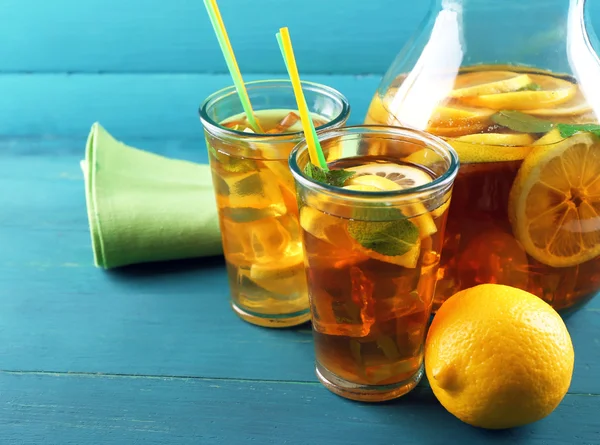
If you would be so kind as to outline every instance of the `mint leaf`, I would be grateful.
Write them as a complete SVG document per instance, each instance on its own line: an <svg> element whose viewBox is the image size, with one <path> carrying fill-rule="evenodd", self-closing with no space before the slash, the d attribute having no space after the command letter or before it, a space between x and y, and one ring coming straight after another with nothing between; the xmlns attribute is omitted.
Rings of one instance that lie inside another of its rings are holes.
<svg viewBox="0 0 600 445"><path fill-rule="evenodd" d="M497 124L515 131L526 133L545 133L555 128L559 130L561 137L565 138L570 137L579 132L589 132L600 137L600 124L589 123L579 124L555 123L532 116L518 111L505 110L496 113L491 116L492 121Z"/></svg>
<svg viewBox="0 0 600 445"><path fill-rule="evenodd" d="M504 127L506 127L514 131L525 133L545 133L551 130L555 126L552 122L540 119L535 117L518 111L505 110L496 113L491 116L491 120L495 123Z"/></svg>
<svg viewBox="0 0 600 445"><path fill-rule="evenodd" d="M305 175L314 180L323 183L327 183L326 178L326 172L322 169L314 165L310 162L308 162L305 167L304 171Z"/></svg>
<svg viewBox="0 0 600 445"><path fill-rule="evenodd" d="M327 180L330 185L338 187L342 187L346 181L357 173L353 171L349 171L341 169L331 170L327 173Z"/></svg>
<svg viewBox="0 0 600 445"><path fill-rule="evenodd" d="M419 231L415 224L408 219L403 218L392 221L372 221L350 220L348 223L348 231L352 238L361 245L366 248L387 256L397 256L402 255L410 251L417 242L419 235Z"/></svg>
<svg viewBox="0 0 600 445"><path fill-rule="evenodd" d="M324 183L333 186L338 187L342 187L347 180L356 173L353 171L349 171L341 169L326 171L317 166L316 166L309 162L306 166L304 172L307 176L313 179L318 182Z"/></svg>
<svg viewBox="0 0 600 445"><path fill-rule="evenodd" d="M568 124L560 123L556 125L562 137L566 138L574 135L579 132L588 132L592 133L600 138L600 125L596 124Z"/></svg>
<svg viewBox="0 0 600 445"><path fill-rule="evenodd" d="M542 88L539 84L535 83L531 83L527 85L526 85L523 87L516 90L517 92L526 91L540 91Z"/></svg>

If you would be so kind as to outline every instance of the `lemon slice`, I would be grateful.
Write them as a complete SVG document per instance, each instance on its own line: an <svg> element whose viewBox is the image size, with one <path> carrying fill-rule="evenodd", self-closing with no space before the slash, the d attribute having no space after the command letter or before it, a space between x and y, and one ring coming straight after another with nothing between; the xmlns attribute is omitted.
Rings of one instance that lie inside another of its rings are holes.
<svg viewBox="0 0 600 445"><path fill-rule="evenodd" d="M413 220L400 219L393 221L366 221L350 220L347 227L348 233L355 242L355 248L373 259L409 268L416 267L420 255L421 239Z"/></svg>
<svg viewBox="0 0 600 445"><path fill-rule="evenodd" d="M588 133L580 133L554 144L535 147L522 164L511 190L509 202L509 214L515 236L522 244L529 255L547 265L555 267L566 267L578 265L600 255L600 139Z"/></svg>
<svg viewBox="0 0 600 445"><path fill-rule="evenodd" d="M432 134L443 137L456 137L481 132L487 129L491 124L489 121L469 120L457 121L454 126L442 126L431 125L427 127L426 131Z"/></svg>
<svg viewBox="0 0 600 445"><path fill-rule="evenodd" d="M432 217L437 218L441 217L448 209L452 200L449 196L448 199L441 205L436 209L434 209L431 213Z"/></svg>
<svg viewBox="0 0 600 445"><path fill-rule="evenodd" d="M520 146L533 144L534 140L530 134L524 133L481 133L479 134L472 134L456 138L457 141L468 142L475 144L477 144L507 146Z"/></svg>
<svg viewBox="0 0 600 445"><path fill-rule="evenodd" d="M353 185L357 184L364 185L369 185L380 188L380 190L395 190L416 187L431 182L432 180L431 176L424 171L418 168L410 166L391 163L372 163L346 169L357 173L346 182L346 185Z"/></svg>
<svg viewBox="0 0 600 445"><path fill-rule="evenodd" d="M522 111L525 113L538 116L576 116L592 111L591 107L587 102L580 89L577 86L577 91L571 99L561 104L557 107L545 108L539 108L524 110Z"/></svg>
<svg viewBox="0 0 600 445"><path fill-rule="evenodd" d="M251 265L249 278L255 283L264 289L279 295L285 295L301 286L305 280L304 269L304 256L302 250L298 250L294 255L282 256L279 260L262 263L258 262Z"/></svg>
<svg viewBox="0 0 600 445"><path fill-rule="evenodd" d="M447 140L456 151L459 157L460 162L465 163L477 163L520 160L525 158L529 153L534 142L534 138L528 134L517 133L513 134L493 133L482 133L478 134L473 134Z"/></svg>
<svg viewBox="0 0 600 445"><path fill-rule="evenodd" d="M381 191L394 190L400 190L404 188L418 186L431 182L432 178L425 172L419 168L390 163L380 164L373 163L350 169L358 172L357 174L349 179L346 187L363 187L376 188ZM402 206L401 211L408 218L418 227L420 240L437 232L437 227L432 217L422 203L414 203Z"/></svg>
<svg viewBox="0 0 600 445"><path fill-rule="evenodd" d="M388 110L383 101L381 96L376 92L371 101L365 120L365 124L393 124L396 120L392 113ZM393 97L395 94L395 90L387 92L386 97Z"/></svg>
<svg viewBox="0 0 600 445"><path fill-rule="evenodd" d="M462 97L461 99L464 103L475 106L490 108L497 110L523 110L555 107L573 98L577 92L577 86L566 80L546 75L534 74L530 74L531 81L540 86L541 89L537 91L533 90L517 91L494 94L485 94L477 96Z"/></svg>
<svg viewBox="0 0 600 445"><path fill-rule="evenodd" d="M404 162L427 167L433 166L435 164L444 160L442 156L437 153L429 148L424 148L410 154L403 160Z"/></svg>
<svg viewBox="0 0 600 445"><path fill-rule="evenodd" d="M533 146L544 145L548 145L553 144L565 139L565 138L560 135L560 131L556 128L555 128L550 131L534 142Z"/></svg>
<svg viewBox="0 0 600 445"><path fill-rule="evenodd" d="M334 257L338 249L333 249L332 262L340 266L354 263L364 259L371 258L397 265L409 268L415 268L419 258L421 241L417 238L414 244L407 252L401 255L385 255L370 249L365 248L351 238L344 223L340 219L324 213L310 207L304 206L300 211L300 224L304 230L322 241L329 242L335 246L355 249L354 252L348 251L343 260L336 260ZM365 191L380 191L376 187L357 185L343 187L349 189ZM370 222L365 222L364 225L368 230ZM366 255L363 257L357 257L357 255Z"/></svg>
<svg viewBox="0 0 600 445"><path fill-rule="evenodd" d="M355 184L351 184L353 185L348 185L343 187L343 189L358 191L381 191L382 189L378 187L371 185Z"/></svg>
<svg viewBox="0 0 600 445"><path fill-rule="evenodd" d="M461 104L453 104L451 105L447 104L443 106L437 107L432 114L430 120L430 125L435 126L452 126L456 121L479 120L485 119L495 113L495 110L483 108L468 107Z"/></svg>
<svg viewBox="0 0 600 445"><path fill-rule="evenodd" d="M455 88L449 95L450 97L457 98L503 93L515 91L528 85L533 82L528 74L520 74L509 71L482 71L476 72L465 73L458 76L455 83Z"/></svg>

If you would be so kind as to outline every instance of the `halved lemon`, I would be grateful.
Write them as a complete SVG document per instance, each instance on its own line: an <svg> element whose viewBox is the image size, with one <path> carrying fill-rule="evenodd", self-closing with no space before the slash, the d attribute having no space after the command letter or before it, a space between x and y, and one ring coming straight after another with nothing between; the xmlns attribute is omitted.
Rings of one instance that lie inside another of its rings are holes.
<svg viewBox="0 0 600 445"><path fill-rule="evenodd" d="M522 244L529 255L547 265L555 267L567 267L580 264L600 255L600 139L590 133L578 133L571 137L551 145L536 146L523 162L511 189L509 204L509 215L515 236Z"/></svg>
<svg viewBox="0 0 600 445"><path fill-rule="evenodd" d="M530 74L531 81L539 86L541 90L530 90L506 92L497 94L484 94L476 96L462 97L461 101L472 106L477 106L495 109L496 110L521 110L547 108L551 108L568 101L574 97L577 92L577 86L571 82L566 80L546 75L536 74Z"/></svg>
<svg viewBox="0 0 600 445"><path fill-rule="evenodd" d="M450 97L457 98L504 93L515 91L528 85L533 83L529 75L516 73L511 71L481 71L479 72L472 72L461 74L456 78L455 87L449 95Z"/></svg>
<svg viewBox="0 0 600 445"><path fill-rule="evenodd" d="M463 136L447 140L457 152L460 162L465 163L476 163L521 160L525 158L531 150L531 146L534 142L534 138L531 135L522 133L477 133Z"/></svg>

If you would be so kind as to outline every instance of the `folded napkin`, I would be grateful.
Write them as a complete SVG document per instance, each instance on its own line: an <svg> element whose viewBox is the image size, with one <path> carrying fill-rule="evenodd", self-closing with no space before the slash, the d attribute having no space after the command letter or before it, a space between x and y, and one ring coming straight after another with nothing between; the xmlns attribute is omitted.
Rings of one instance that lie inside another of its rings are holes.
<svg viewBox="0 0 600 445"><path fill-rule="evenodd" d="M137 263L215 255L222 253L222 249L216 205L209 166L171 159L128 146L116 140L99 124L95 123L92 127L87 142L85 159L81 164L85 179L86 201L95 265L107 269Z"/></svg>

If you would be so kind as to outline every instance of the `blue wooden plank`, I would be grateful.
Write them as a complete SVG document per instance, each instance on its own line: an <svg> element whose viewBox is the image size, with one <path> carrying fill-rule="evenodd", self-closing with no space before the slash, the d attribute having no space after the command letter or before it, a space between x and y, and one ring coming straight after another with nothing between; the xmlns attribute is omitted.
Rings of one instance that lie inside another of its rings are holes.
<svg viewBox="0 0 600 445"><path fill-rule="evenodd" d="M133 267L122 271L104 272L93 267L85 209L82 180L74 147L42 157L44 144L39 143L34 151L29 150L30 143L23 148L24 156L14 143L10 155L0 156L0 263L0 369L124 373L152 375L207 376L283 380L314 381L312 340L308 326L290 330L276 331L251 326L234 317L227 303L226 275L220 258L215 259ZM600 382L597 377L600 366L600 299L596 298L583 310L567 319L576 351L576 366L571 391L579 393L600 393ZM158 153L165 152L180 158L196 157L196 149L173 143L155 143L151 148Z"/></svg>
<svg viewBox="0 0 600 445"><path fill-rule="evenodd" d="M0 15L0 48L1 72L225 72L225 67L201 0L180 0L176 2L162 2L158 0L131 0L124 2L117 0L56 0L52 2L41 2L37 0L3 0ZM363 73L383 74L398 51L418 27L432 1L412 1L372 0L364 2L340 0L303 0L288 8L284 0L238 0L219 3L243 72L284 72L274 35L280 26L289 26L293 35L295 50L303 72L348 74ZM538 2L532 9L540 19L521 24L534 37L535 27L549 27ZM588 2L592 20L600 30L600 6L595 2ZM516 17L502 17L503 10L496 9L490 12L498 22L510 25ZM519 41L518 45L524 47L531 42Z"/></svg>
<svg viewBox="0 0 600 445"><path fill-rule="evenodd" d="M141 378L97 376L0 373L3 402L0 406L0 437L5 444L87 444L98 443L125 444L246 444L328 444L335 445L366 444L377 445L504 444L547 445L551 444L596 445L600 442L600 396L568 395L552 414L539 422L516 429L491 431L470 427L446 412L428 388L418 388L396 402L374 405L351 402L333 395L320 385L199 379Z"/></svg>
<svg viewBox="0 0 600 445"><path fill-rule="evenodd" d="M200 72L205 73L226 72L226 68L202 1L198 0L181 0L174 2L131 0L124 2L117 0L56 0L52 2L41 2L37 0L3 0L0 15L0 48L1 72ZM348 3L344 0L308 0L297 2L291 7L282 0L228 0L219 2L242 71L246 73L285 72L274 34L283 26L290 27L299 64L303 72L352 74L363 73L383 74L402 45L417 27L427 10L427 2L420 2L380 0Z"/></svg>
<svg viewBox="0 0 600 445"><path fill-rule="evenodd" d="M144 137L151 138L196 139L203 135L197 112L200 103L210 94L232 83L228 75L50 75L0 75L0 89L2 96L0 103L0 136L76 136L84 140L93 122L100 121L116 138ZM357 124L363 120L370 100L379 83L379 76L338 76L308 75L303 78L332 86L345 94L353 108L351 120ZM268 78L282 78L283 75L246 75L247 81Z"/></svg>

